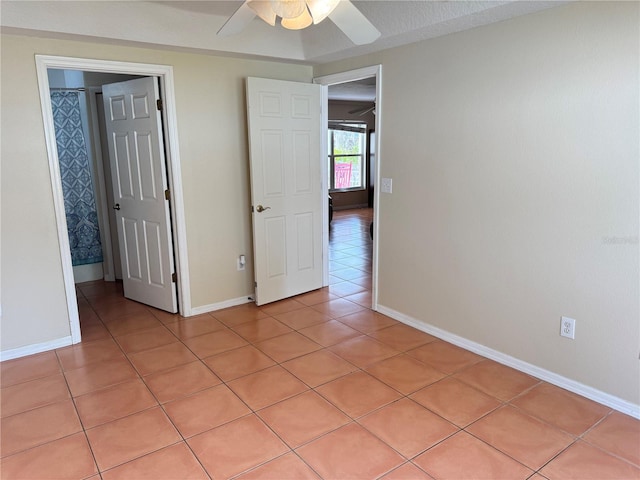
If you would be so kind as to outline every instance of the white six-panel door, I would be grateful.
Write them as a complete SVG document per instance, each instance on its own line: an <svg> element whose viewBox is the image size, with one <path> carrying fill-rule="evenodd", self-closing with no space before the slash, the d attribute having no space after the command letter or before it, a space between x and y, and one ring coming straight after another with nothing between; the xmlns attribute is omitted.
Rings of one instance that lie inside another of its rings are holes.
<svg viewBox="0 0 640 480"><path fill-rule="evenodd" d="M124 293L126 297L173 313L177 312L177 298L175 284L172 280L174 269L169 203L165 196L167 180L160 113L155 102L160 98L156 78L147 77L103 86L103 96L112 180L116 213L118 238L121 258Z"/></svg>
<svg viewBox="0 0 640 480"><path fill-rule="evenodd" d="M256 288L256 304L261 305L322 287L322 201L328 197L322 190L321 171L321 114L321 86L317 85L248 77L247 82L253 236L254 244L254 264Z"/></svg>

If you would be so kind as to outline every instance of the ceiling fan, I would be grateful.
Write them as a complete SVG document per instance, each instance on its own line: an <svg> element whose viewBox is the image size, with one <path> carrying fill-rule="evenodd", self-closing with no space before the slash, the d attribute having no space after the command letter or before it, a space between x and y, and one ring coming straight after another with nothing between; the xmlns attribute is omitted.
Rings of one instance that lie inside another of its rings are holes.
<svg viewBox="0 0 640 480"><path fill-rule="evenodd" d="M375 115L376 113L376 107L375 103L372 105L359 108L349 111L347 112L351 115L354 115L363 116L371 112Z"/></svg>
<svg viewBox="0 0 640 480"><path fill-rule="evenodd" d="M216 34L222 36L228 36L237 34L244 30L257 15L270 25L275 26L277 17L281 17L280 24L285 28L297 30L320 22L328 17L355 45L362 45L371 43L380 37L381 33L377 29L349 0L245 0L235 13L224 24Z"/></svg>

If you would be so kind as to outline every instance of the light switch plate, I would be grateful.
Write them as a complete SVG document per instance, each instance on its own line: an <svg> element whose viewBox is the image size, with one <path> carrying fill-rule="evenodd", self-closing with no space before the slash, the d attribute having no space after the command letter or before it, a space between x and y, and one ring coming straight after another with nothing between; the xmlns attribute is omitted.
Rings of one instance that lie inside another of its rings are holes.
<svg viewBox="0 0 640 480"><path fill-rule="evenodd" d="M384 193L392 193L392 179L390 178L381 178L381 192Z"/></svg>

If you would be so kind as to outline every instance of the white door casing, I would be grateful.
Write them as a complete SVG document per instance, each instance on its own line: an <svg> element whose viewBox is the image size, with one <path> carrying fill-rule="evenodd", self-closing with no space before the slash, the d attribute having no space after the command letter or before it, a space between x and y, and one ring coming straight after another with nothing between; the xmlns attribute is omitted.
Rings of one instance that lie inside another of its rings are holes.
<svg viewBox="0 0 640 480"><path fill-rule="evenodd" d="M321 170L321 87L317 85L257 78L247 78L247 89L253 237L254 249L254 270L256 286L256 305L265 304L322 287L322 240L323 196Z"/></svg>
<svg viewBox="0 0 640 480"><path fill-rule="evenodd" d="M171 224L168 196L165 196L167 181L161 118L155 102L160 98L156 78L147 77L103 86L103 96L110 164L116 213L118 240L120 250L124 293L127 298L173 313L177 312L177 299L175 283L172 278L174 263Z"/></svg>

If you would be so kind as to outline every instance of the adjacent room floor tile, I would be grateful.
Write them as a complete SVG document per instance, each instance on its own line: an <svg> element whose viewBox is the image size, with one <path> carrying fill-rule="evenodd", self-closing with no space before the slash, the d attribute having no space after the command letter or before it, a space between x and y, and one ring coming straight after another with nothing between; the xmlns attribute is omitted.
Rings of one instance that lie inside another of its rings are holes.
<svg viewBox="0 0 640 480"><path fill-rule="evenodd" d="M187 440L193 451L212 478L229 478L244 472L289 451L288 447L254 414L252 414L208 431Z"/></svg>
<svg viewBox="0 0 640 480"><path fill-rule="evenodd" d="M341 428L297 449L299 456L325 479L336 479L377 478L397 467L405 461L403 457L396 452L362 427L356 424L350 424Z"/></svg>
<svg viewBox="0 0 640 480"><path fill-rule="evenodd" d="M465 432L459 432L416 458L414 462L434 478L451 479L461 479L470 478L491 480L495 479L524 480L534 473L533 471L504 454Z"/></svg>

